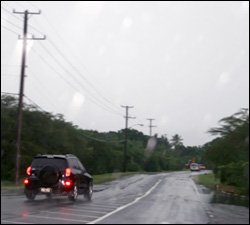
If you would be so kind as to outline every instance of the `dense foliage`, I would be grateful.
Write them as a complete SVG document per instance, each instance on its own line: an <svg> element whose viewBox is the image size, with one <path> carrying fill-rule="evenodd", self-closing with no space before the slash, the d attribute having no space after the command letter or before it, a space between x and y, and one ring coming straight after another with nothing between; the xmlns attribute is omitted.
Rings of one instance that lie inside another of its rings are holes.
<svg viewBox="0 0 250 225"><path fill-rule="evenodd" d="M117 172L122 170L123 160L124 142L125 130L123 129L117 132L110 132L102 133L91 130L83 130L69 122L65 121L61 114L54 115L50 113L38 110L35 106L25 104L23 112L22 140L21 145L21 178L25 173L25 168L30 164L32 157L40 153L61 154L71 153L77 155L87 168L93 174L97 174ZM133 129L128 129L128 142L127 171L155 171L178 170L183 169L188 161L195 158L197 161L202 162L202 156L203 152L201 147L184 147L181 136L177 134L173 136L170 143L166 137L155 137L157 144L155 148L148 152L146 148L149 138L149 136L143 134L143 133ZM8 180L14 180L15 172L15 168L16 146L15 147L16 133L17 99L11 96L5 95L1 95L1 179Z"/></svg>
<svg viewBox="0 0 250 225"><path fill-rule="evenodd" d="M240 111L232 115L233 116L226 117L220 120L221 126L217 128L213 128L208 131L213 135L217 135L219 136L209 143L205 145L206 154L206 158L210 163L215 173L220 179L224 183L231 185L237 186L244 189L246 193L249 192L249 114L248 109L241 109Z"/></svg>

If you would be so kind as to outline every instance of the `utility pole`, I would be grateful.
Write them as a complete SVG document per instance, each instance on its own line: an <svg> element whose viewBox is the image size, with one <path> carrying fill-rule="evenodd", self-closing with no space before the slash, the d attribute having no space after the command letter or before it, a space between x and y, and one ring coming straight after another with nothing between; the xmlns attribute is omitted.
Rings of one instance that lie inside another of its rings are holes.
<svg viewBox="0 0 250 225"><path fill-rule="evenodd" d="M123 172L126 172L127 166L127 144L128 128L128 119L134 119L137 117L132 117L128 116L128 112L129 108L134 108L134 106L120 106L126 109L126 116L124 117L125 119L125 134L124 149L124 155L123 168Z"/></svg>
<svg viewBox="0 0 250 225"><path fill-rule="evenodd" d="M152 121L156 119L148 118L150 119L146 119L150 121L150 126L149 124L150 132L150 138L152 135L152 128L154 127L158 127L154 125L152 125Z"/></svg>
<svg viewBox="0 0 250 225"><path fill-rule="evenodd" d="M34 15L42 13L40 12L42 11L36 12L28 12L30 11L26 10L23 12L18 12L14 10L13 9L13 13L18 14L24 14L24 16L23 37L21 39L20 34L18 38L23 40L22 54L21 69L20 87L19 96L18 109L17 126L17 130L16 149L16 172L15 181L17 186L19 179L20 155L21 156L20 152L21 144L21 139L22 119L22 114L24 90L24 82L26 63L26 51L27 41L30 40L44 40L45 36L41 38L37 38L33 36L31 37L33 38L28 38L28 15Z"/></svg>

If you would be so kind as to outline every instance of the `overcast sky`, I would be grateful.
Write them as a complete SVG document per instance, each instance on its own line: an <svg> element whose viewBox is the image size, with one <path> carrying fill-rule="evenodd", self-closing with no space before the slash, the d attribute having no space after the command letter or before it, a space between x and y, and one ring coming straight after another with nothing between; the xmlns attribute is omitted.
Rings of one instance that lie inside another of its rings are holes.
<svg viewBox="0 0 250 225"><path fill-rule="evenodd" d="M17 38L17 34L22 34L23 15L12 13L12 9L19 11L28 10L34 12L40 9L42 14L29 16L29 32L39 38L45 33L47 40L29 41L25 85L25 95L45 110L50 112L63 114L67 121L71 121L83 129L92 129L100 131L116 131L125 127L125 109L119 105L129 105L135 107L129 110L130 116L136 116L135 120L129 120L129 126L144 122L144 127L133 127L149 135L148 118L155 118L153 132L162 135L167 134L169 139L176 133L182 136L185 145L201 145L213 139L206 131L218 125L219 119L233 114L243 107L249 108L249 1L224 2L155 2L119 2L41 1L9 1L1 2L1 92L18 93L19 87L21 56L21 42Z"/></svg>

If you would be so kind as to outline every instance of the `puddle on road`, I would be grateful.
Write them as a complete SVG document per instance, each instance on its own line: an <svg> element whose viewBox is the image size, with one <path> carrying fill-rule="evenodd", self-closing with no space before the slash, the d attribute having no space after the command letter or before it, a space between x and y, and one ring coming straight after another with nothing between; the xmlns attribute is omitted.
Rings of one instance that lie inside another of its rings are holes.
<svg viewBox="0 0 250 225"><path fill-rule="evenodd" d="M202 197L206 202L213 203L225 204L230 205L234 205L248 207L249 209L249 197L245 196L234 195L232 194L224 193L217 191L212 190L201 185L198 185L198 190Z"/></svg>

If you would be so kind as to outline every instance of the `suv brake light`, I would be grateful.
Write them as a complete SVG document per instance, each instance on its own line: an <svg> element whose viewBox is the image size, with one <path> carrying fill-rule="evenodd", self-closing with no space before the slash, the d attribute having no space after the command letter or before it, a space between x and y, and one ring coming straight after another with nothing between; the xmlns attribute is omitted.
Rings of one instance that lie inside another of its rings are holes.
<svg viewBox="0 0 250 225"><path fill-rule="evenodd" d="M65 186L70 187L72 184L73 183L69 180L68 180L66 181L65 182Z"/></svg>
<svg viewBox="0 0 250 225"><path fill-rule="evenodd" d="M26 185L29 184L29 180L26 178L24 181L25 186Z"/></svg>
<svg viewBox="0 0 250 225"><path fill-rule="evenodd" d="M31 171L32 169L30 165L26 170L27 175L31 176L29 175L31 175Z"/></svg>
<svg viewBox="0 0 250 225"><path fill-rule="evenodd" d="M71 175L71 169L70 168L66 168L65 171L65 176L68 177Z"/></svg>

